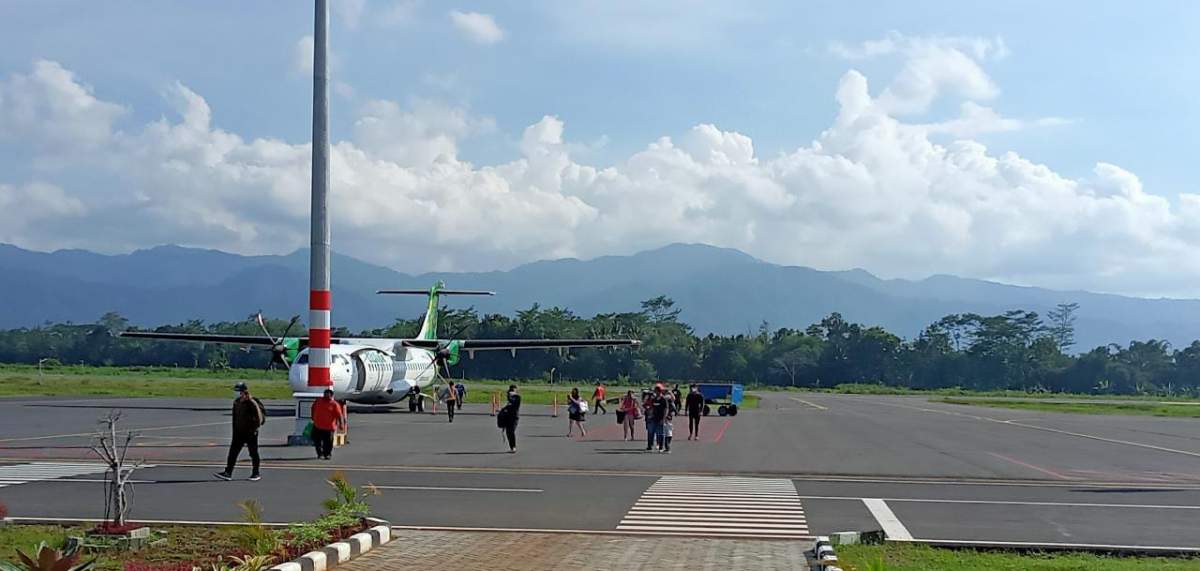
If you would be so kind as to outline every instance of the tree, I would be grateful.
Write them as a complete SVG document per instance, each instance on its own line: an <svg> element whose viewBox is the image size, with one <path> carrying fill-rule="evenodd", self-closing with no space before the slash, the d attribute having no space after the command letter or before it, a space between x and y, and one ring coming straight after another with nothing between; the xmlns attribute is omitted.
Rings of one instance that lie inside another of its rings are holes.
<svg viewBox="0 0 1200 571"><path fill-rule="evenodd" d="M1060 352L1067 353L1070 347L1075 344L1074 327L1076 320L1075 314L1079 307L1078 303L1059 303L1055 309L1048 312L1049 323L1048 332L1057 345Z"/></svg>
<svg viewBox="0 0 1200 571"><path fill-rule="evenodd" d="M682 310L674 308L675 302L663 294L645 301L641 302L642 313L647 314L654 323L675 322Z"/></svg>
<svg viewBox="0 0 1200 571"><path fill-rule="evenodd" d="M141 461L128 459L128 450L138 434L127 430L123 440L118 436L118 426L123 414L119 411L111 411L100 421L101 427L96 435L97 441L90 449L104 461L107 466L105 489L105 520L119 527L124 525L130 509L129 496L130 481L133 471L141 466Z"/></svg>

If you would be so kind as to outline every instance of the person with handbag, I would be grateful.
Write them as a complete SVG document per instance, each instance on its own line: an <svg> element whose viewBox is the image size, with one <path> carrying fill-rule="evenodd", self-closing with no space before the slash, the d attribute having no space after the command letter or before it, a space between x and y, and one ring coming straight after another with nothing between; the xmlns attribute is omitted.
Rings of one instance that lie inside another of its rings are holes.
<svg viewBox="0 0 1200 571"><path fill-rule="evenodd" d="M640 406L632 390L629 390L621 400L617 413L621 418L623 426L623 437L631 441L635 440L636 436L635 431L635 422L639 417Z"/></svg>
<svg viewBox="0 0 1200 571"><path fill-rule="evenodd" d="M583 423L586 421L587 406L587 401L581 398L578 388L573 388L568 398L568 415L569 419L568 428L568 437L572 436L574 427L578 425L582 437L586 437L586 430Z"/></svg>

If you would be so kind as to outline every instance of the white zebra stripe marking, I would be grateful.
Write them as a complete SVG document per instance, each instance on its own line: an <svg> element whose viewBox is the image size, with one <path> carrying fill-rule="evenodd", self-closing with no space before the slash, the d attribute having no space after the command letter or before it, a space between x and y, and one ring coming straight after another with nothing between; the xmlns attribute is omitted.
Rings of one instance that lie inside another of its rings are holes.
<svg viewBox="0 0 1200 571"><path fill-rule="evenodd" d="M672 535L736 537L809 538L809 532L802 504L793 483L786 479L731 477L662 476L645 491L617 526L618 531Z"/></svg>
<svg viewBox="0 0 1200 571"><path fill-rule="evenodd" d="M5 487L27 483L61 479L94 474L104 474L107 470L107 466L96 463L92 464L82 463L46 463L37 462L0 466L0 487ZM141 466L144 468L153 466Z"/></svg>

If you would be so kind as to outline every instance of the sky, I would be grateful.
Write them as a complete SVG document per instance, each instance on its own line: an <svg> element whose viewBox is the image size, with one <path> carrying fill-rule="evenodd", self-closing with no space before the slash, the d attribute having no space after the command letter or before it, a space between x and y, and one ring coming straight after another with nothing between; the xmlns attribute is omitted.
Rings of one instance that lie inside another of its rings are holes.
<svg viewBox="0 0 1200 571"><path fill-rule="evenodd" d="M828 269L862 268L887 278L951 274L1027 285L1151 296L1200 297L1200 189L1196 189L1193 156L1200 143L1200 76L1191 60L1200 48L1190 25L1200 17L1200 4L1184 1L910 2L493 1L331 0L331 209L334 250L406 272L504 269L539 259L626 254L675 242L699 242L736 248L770 262ZM170 243L250 254L285 253L307 245L311 119L312 3L256 0L135 1L0 0L0 214L0 241L43 252L67 247L114 253Z"/></svg>

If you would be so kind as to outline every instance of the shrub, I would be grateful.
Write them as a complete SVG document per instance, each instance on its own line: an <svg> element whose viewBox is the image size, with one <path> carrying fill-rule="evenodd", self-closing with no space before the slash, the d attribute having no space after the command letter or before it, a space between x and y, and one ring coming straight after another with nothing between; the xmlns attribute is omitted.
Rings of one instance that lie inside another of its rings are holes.
<svg viewBox="0 0 1200 571"><path fill-rule="evenodd" d="M263 510L261 504L256 500L243 500L237 504L242 511L242 518L246 525L238 527L235 537L239 547L254 555L268 555L278 551L281 546L278 537L263 524Z"/></svg>

